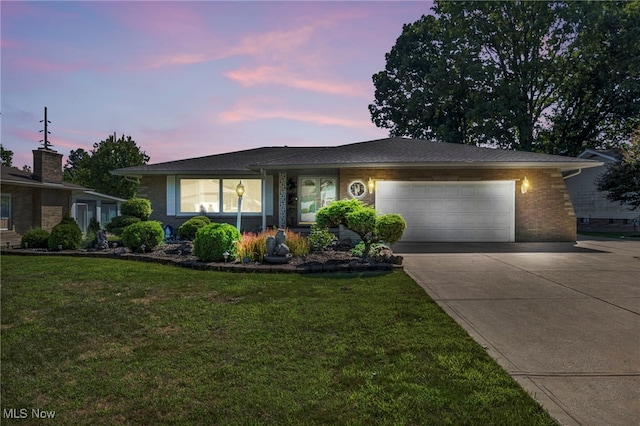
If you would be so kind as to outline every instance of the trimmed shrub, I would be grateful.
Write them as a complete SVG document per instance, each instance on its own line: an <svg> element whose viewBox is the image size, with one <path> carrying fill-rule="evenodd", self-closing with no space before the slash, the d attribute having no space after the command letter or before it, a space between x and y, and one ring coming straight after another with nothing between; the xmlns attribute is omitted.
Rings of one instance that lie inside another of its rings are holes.
<svg viewBox="0 0 640 426"><path fill-rule="evenodd" d="M28 231L22 236L21 241L21 247L26 248L48 248L48 240L50 236L49 232L40 228L35 228Z"/></svg>
<svg viewBox="0 0 640 426"><path fill-rule="evenodd" d="M56 225L52 230L48 240L48 248L51 250L68 249L73 250L77 250L80 246L82 238L82 232L74 219L67 215L65 215L59 224Z"/></svg>
<svg viewBox="0 0 640 426"><path fill-rule="evenodd" d="M235 258L235 242L241 239L241 233L232 225L224 223L212 223L199 229L196 234L193 245L193 250L194 254L200 261L207 262L224 261L223 253L228 252L231 258Z"/></svg>
<svg viewBox="0 0 640 426"><path fill-rule="evenodd" d="M307 238L310 250L315 252L322 251L337 241L337 237L333 234L326 228L320 227L316 225L312 225L311 228L310 233Z"/></svg>
<svg viewBox="0 0 640 426"><path fill-rule="evenodd" d="M183 238L194 240L198 229L199 229L211 223L210 219L205 216L196 216L189 219L182 224L178 229L178 235Z"/></svg>
<svg viewBox="0 0 640 426"><path fill-rule="evenodd" d="M405 228L406 228L406 223L400 214L385 214L378 216L376 223L376 233L378 238L388 244L396 244L401 238Z"/></svg>
<svg viewBox="0 0 640 426"><path fill-rule="evenodd" d="M131 216L136 217L142 220L147 220L150 216L152 212L151 206L151 202L147 199L139 198L134 197L124 202L121 207L121 212L123 216Z"/></svg>
<svg viewBox="0 0 640 426"><path fill-rule="evenodd" d="M116 216L110 222L105 225L105 229L112 234L120 236L125 228L130 225L141 221L141 219L137 217L131 216Z"/></svg>
<svg viewBox="0 0 640 426"><path fill-rule="evenodd" d="M346 218L348 214L364 207L363 203L355 199L349 200L341 200L335 201L319 210L316 214L316 223L318 227L323 228L337 227L341 224L346 224Z"/></svg>
<svg viewBox="0 0 640 426"><path fill-rule="evenodd" d="M125 246L135 252L142 251L142 245L145 245L144 251L152 250L162 242L164 237L164 230L160 222L156 221L140 221L126 227L122 233L122 241Z"/></svg>

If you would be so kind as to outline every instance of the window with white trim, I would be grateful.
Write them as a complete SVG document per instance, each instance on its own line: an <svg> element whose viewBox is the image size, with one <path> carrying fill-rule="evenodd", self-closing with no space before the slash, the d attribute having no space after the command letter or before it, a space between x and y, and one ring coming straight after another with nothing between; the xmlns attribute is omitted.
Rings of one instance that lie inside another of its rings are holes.
<svg viewBox="0 0 640 426"><path fill-rule="evenodd" d="M242 203L242 213L262 213L262 181L258 179L218 179L202 178L180 178L178 180L179 214L205 214L236 213L238 208L238 197L236 191L236 187L241 180L245 188Z"/></svg>

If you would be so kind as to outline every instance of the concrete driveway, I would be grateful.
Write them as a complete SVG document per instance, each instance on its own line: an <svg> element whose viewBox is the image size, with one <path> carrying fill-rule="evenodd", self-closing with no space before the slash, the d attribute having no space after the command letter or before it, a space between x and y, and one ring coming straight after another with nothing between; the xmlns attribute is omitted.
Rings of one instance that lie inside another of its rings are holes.
<svg viewBox="0 0 640 426"><path fill-rule="evenodd" d="M560 422L567 425L640 425L640 241L615 240L609 241L586 240L573 244L476 244L395 245L394 252L404 255L404 270L453 318L498 361L501 366L510 374Z"/></svg>

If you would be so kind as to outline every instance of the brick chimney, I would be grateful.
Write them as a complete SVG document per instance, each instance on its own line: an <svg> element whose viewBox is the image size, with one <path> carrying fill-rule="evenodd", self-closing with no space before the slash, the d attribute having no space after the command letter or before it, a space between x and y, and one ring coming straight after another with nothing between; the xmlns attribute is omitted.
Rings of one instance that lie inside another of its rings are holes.
<svg viewBox="0 0 640 426"><path fill-rule="evenodd" d="M46 148L40 148L33 151L33 173L34 179L43 182L62 182L63 173L62 172L62 161L63 155L58 153L57 151Z"/></svg>

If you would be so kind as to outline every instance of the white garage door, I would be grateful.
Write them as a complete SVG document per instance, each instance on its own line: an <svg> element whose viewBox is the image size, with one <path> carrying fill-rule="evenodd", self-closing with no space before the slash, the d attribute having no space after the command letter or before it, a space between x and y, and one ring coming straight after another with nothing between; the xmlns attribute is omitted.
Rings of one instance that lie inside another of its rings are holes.
<svg viewBox="0 0 640 426"><path fill-rule="evenodd" d="M515 181L465 182L456 182L378 181L375 196L376 210L380 213L400 213L408 224L401 241L406 242L432 241L437 242L515 242Z"/></svg>

